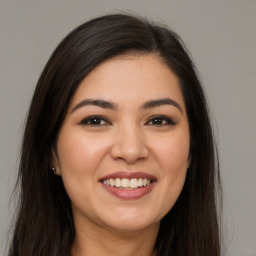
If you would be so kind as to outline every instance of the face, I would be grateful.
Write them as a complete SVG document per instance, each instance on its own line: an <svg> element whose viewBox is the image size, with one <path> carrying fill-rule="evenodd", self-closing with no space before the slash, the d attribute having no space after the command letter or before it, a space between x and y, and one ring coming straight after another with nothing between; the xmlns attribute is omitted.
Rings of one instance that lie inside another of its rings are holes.
<svg viewBox="0 0 256 256"><path fill-rule="evenodd" d="M183 187L189 162L189 150L190 142L188 121L178 78L174 74L161 60L158 56L152 54L139 56L120 56L106 61L98 66L82 81L74 95L59 133L57 144L57 153L54 158L54 163L58 174L62 176L63 182L72 204L74 220L85 226L90 225L118 230L138 230L159 225L160 221L174 205Z"/></svg>

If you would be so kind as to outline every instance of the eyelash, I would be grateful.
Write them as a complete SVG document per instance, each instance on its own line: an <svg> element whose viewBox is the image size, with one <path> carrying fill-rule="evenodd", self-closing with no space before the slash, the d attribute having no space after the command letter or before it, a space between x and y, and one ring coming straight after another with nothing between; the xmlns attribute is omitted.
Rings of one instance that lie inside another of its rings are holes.
<svg viewBox="0 0 256 256"><path fill-rule="evenodd" d="M176 125L176 121L175 123L172 119L165 116L158 115L150 118L146 123L146 125L160 126L171 125ZM107 125L111 125L111 123L101 116L89 116L81 121L80 123L81 125L100 126ZM104 122L103 124L100 122ZM156 123L153 123L154 122Z"/></svg>
<svg viewBox="0 0 256 256"><path fill-rule="evenodd" d="M101 116L90 116L86 118L81 121L80 124L84 125L97 126L107 125L111 125L112 124L103 117ZM100 122L102 122L103 120L104 124L100 124ZM92 122L96 122L97 123L92 123Z"/></svg>
<svg viewBox="0 0 256 256"><path fill-rule="evenodd" d="M150 120L145 123L147 124L157 126L173 125L176 125L176 121L175 123L171 118L165 116L159 115L155 116L154 116L149 119ZM157 122L156 123L148 124L153 121L153 122ZM159 123L160 120L160 125Z"/></svg>

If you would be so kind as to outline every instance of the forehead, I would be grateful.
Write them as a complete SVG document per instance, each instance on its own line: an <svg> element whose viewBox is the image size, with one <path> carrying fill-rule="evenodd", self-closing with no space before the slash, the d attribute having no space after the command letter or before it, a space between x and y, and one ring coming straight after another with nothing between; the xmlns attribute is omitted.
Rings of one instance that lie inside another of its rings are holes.
<svg viewBox="0 0 256 256"><path fill-rule="evenodd" d="M105 61L92 70L83 80L80 84L71 102L71 107L80 101L86 98L99 98L116 102L119 104L129 103L127 104L134 104L156 98L162 98L171 97L178 101L183 105L183 98L180 87L179 79L163 61L160 57L155 54L147 54L141 55L135 54L133 55L122 55Z"/></svg>

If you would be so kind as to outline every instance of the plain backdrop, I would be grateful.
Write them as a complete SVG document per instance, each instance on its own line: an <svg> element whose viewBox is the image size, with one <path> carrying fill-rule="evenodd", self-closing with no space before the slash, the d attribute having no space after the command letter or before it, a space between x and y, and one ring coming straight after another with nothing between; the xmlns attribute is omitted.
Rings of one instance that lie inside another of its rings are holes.
<svg viewBox="0 0 256 256"><path fill-rule="evenodd" d="M181 35L187 45L200 73L210 103L219 149L224 192L224 234L225 256L256 256L256 99L256 0L248 0L133 0L95 0L91 1L79 0L0 0L0 86L0 150L1 154L0 185L0 256L4 253L8 230L13 212L13 203L9 201L15 181L19 159L19 150L25 116L38 78L51 53L63 37L75 27L91 18L101 15L119 11L132 12L165 24L169 26Z"/></svg>

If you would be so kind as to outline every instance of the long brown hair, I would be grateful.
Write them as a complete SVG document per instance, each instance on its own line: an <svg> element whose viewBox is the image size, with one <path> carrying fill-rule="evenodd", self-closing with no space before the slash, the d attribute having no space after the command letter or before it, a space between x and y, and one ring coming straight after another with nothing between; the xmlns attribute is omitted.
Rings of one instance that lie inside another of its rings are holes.
<svg viewBox="0 0 256 256"><path fill-rule="evenodd" d="M130 52L143 53L157 53L169 67L179 78L189 121L191 142L190 149L190 155L191 161L184 187L179 198L174 206L166 216L162 219L158 236L155 247L158 256L172 255L181 256L220 256L220 239L217 214L216 199L216 191L220 191L220 178L216 150L205 96L193 64L182 41L179 36L166 27L151 23L141 18L123 14L116 14L99 17L81 25L73 31L61 42L52 55L43 71L36 87L27 118L22 147L18 181L20 188L20 197L12 241L10 245L9 256L69 256L71 246L75 237L75 231L70 200L66 193L61 177L54 175L50 170L52 149L56 146L57 137L71 99L83 78L98 65L107 59Z"/></svg>

